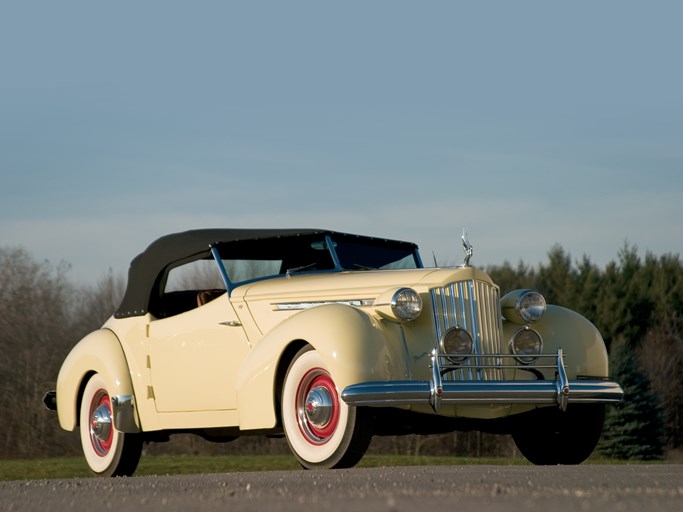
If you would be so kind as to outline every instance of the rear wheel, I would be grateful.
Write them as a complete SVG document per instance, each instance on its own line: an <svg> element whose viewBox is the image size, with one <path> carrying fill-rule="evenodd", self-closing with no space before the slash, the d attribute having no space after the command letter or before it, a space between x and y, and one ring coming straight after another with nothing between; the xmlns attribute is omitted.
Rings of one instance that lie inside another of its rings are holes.
<svg viewBox="0 0 683 512"><path fill-rule="evenodd" d="M565 465L580 464L590 456L599 441L605 417L605 406L601 404L573 404L564 412L556 408L542 408L526 414L519 421L513 434L513 438L520 452L532 463L538 465Z"/></svg>
<svg viewBox="0 0 683 512"><path fill-rule="evenodd" d="M302 466L309 469L320 469L352 467L362 458L370 442L372 435L371 417L366 410L348 406L341 398L330 373L317 352L310 347L306 347L297 353L288 370L284 382L281 407L283 424L288 443L293 453Z"/></svg>
<svg viewBox="0 0 683 512"><path fill-rule="evenodd" d="M133 474L141 457L142 443L140 434L125 433L117 431L114 427L111 400L104 380L98 373L91 377L86 386L82 397L80 415L80 432L82 449L86 460L91 470L99 476L129 476Z"/></svg>

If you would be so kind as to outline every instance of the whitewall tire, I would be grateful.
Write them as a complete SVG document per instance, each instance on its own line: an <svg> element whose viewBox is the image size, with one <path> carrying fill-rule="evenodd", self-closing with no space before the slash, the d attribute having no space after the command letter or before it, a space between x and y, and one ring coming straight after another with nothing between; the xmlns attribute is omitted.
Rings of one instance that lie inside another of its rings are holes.
<svg viewBox="0 0 683 512"><path fill-rule="evenodd" d="M303 467L311 469L318 468L322 469L348 467L355 465L364 455L372 436L371 416L365 410L348 406L340 397L330 372L316 351L308 346L298 352L287 371L283 388L281 407L283 424L287 440L291 450Z"/></svg>
<svg viewBox="0 0 683 512"><path fill-rule="evenodd" d="M87 464L94 473L101 476L131 476L135 470L141 455L142 444L140 434L134 434L119 432L114 427L111 400L104 380L99 374L95 374L89 379L82 396L80 414L80 432L82 448Z"/></svg>

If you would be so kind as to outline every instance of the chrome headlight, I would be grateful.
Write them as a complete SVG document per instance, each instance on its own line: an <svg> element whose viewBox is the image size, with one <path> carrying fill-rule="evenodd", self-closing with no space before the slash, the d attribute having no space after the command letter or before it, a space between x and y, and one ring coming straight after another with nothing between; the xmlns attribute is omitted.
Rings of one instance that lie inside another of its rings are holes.
<svg viewBox="0 0 683 512"><path fill-rule="evenodd" d="M543 296L537 291L526 289L510 292L501 299L501 308L503 316L508 320L520 324L524 324L534 322L540 319L544 313L546 308L546 302Z"/></svg>
<svg viewBox="0 0 683 512"><path fill-rule="evenodd" d="M471 354L473 350L473 341L471 335L466 331L457 326L447 330L439 341L441 350L450 361L457 364L463 363Z"/></svg>
<svg viewBox="0 0 683 512"><path fill-rule="evenodd" d="M534 330L527 326L518 330L510 341L510 349L520 363L525 364L531 364L535 362L542 351L543 344L541 336Z"/></svg>
<svg viewBox="0 0 683 512"><path fill-rule="evenodd" d="M422 299L416 291L410 288L401 288L390 290L382 294L377 300L374 305L375 309L380 315L389 320L400 322L408 322L416 319L420 314L422 310Z"/></svg>

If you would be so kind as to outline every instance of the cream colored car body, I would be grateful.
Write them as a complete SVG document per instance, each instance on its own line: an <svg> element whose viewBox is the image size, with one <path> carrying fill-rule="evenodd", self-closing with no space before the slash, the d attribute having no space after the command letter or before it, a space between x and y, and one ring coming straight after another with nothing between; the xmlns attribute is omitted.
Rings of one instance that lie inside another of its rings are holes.
<svg viewBox="0 0 683 512"><path fill-rule="evenodd" d="M429 380L432 372L430 355L435 345L435 331L429 290L457 281L475 280L493 284L487 274L470 266L460 268L346 272L295 275L245 284L196 309L158 320L149 313L127 318L111 318L101 329L80 340L66 359L57 380L57 408L61 427L72 431L77 425L80 394L89 375L101 373L112 395L131 398L131 409L113 417L117 429L126 432L190 429L229 428L241 431L278 431L278 390L295 348L310 343L329 367L340 392L350 385L372 381ZM571 380L583 375L607 379L608 373L607 353L600 334L588 320L567 309L550 305L542 319L533 325L544 340L544 352L564 348L567 375ZM401 286L416 289L424 303L422 314L415 321L403 323L388 320L378 313L377 299ZM462 404L443 406L437 413L443 416L494 419L535 408L532 404ZM503 320L503 339L510 339L521 326ZM507 369L506 380L530 379L522 370ZM437 414L427 405L400 406L429 414ZM556 379L550 370L544 378Z"/></svg>

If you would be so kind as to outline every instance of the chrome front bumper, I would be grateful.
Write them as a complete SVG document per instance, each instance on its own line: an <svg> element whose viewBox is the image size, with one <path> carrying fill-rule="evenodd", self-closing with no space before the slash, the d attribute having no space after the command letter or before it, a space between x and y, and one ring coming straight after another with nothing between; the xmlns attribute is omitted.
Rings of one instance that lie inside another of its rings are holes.
<svg viewBox="0 0 683 512"><path fill-rule="evenodd" d="M562 350L558 349L557 357L557 380L473 381L443 381L436 354L432 354L432 378L428 381L393 381L367 382L350 385L342 391L341 397L348 405L377 407L415 405L431 405L436 413L443 404L535 404L540 405L555 404L565 411L569 403L618 403L623 397L623 390L617 382L602 380L568 380L564 367Z"/></svg>

